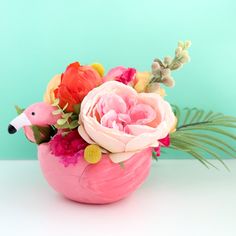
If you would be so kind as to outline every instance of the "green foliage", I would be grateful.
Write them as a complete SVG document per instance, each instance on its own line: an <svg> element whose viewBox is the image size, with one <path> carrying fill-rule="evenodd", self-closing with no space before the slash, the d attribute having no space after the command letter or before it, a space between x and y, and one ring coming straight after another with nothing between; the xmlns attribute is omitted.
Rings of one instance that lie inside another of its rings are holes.
<svg viewBox="0 0 236 236"><path fill-rule="evenodd" d="M80 109L80 104L78 104L74 106L75 112L66 112L67 106L68 108L68 102L62 109L59 105L59 99L55 99L54 104L53 102L52 106L59 108L51 113L54 115L61 115L61 118L57 120L57 124L55 124L55 127L58 129L67 129L71 130L77 128L79 124L78 123L78 117Z"/></svg>
<svg viewBox="0 0 236 236"><path fill-rule="evenodd" d="M231 131L227 130L227 128L236 128L236 118L231 116L226 116L221 113L216 113L211 111L207 112L201 109L195 108L185 108L182 113L177 105L172 105L175 114L178 120L176 130L177 131L170 134L171 142L170 148L182 151L187 153L191 155L198 160L207 167L212 166L216 167L205 157L208 155L216 159L224 165L228 170L228 168L223 161L220 154L228 155L226 156L236 158L236 150L225 141L224 140L225 137L229 138L235 141L236 139L236 135Z"/></svg>
<svg viewBox="0 0 236 236"><path fill-rule="evenodd" d="M76 113L77 115L81 112L80 111L81 104L78 104L74 106L75 115Z"/></svg>
<svg viewBox="0 0 236 236"><path fill-rule="evenodd" d="M20 108L18 105L15 105L15 108L18 115L19 115L24 112L25 109Z"/></svg>
<svg viewBox="0 0 236 236"><path fill-rule="evenodd" d="M54 106L58 106L59 104L59 99L57 99L59 98L55 99L53 104L51 105Z"/></svg>
<svg viewBox="0 0 236 236"><path fill-rule="evenodd" d="M51 137L55 131L53 127L51 126L40 126L32 125L31 128L32 129L35 141L35 143L39 145L40 144L46 142L48 142L51 138Z"/></svg>
<svg viewBox="0 0 236 236"><path fill-rule="evenodd" d="M158 158L156 153L153 149L152 154L152 159L156 161L158 161Z"/></svg>
<svg viewBox="0 0 236 236"><path fill-rule="evenodd" d="M119 162L120 167L123 169L125 169L125 165L124 162Z"/></svg>

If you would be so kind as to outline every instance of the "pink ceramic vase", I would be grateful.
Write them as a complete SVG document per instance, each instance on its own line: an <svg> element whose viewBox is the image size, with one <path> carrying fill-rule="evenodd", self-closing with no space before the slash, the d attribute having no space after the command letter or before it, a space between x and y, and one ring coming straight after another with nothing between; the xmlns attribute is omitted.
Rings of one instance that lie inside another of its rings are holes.
<svg viewBox="0 0 236 236"><path fill-rule="evenodd" d="M150 171L151 161L152 149L148 148L136 154L126 161L125 160L123 169L119 164L115 164L105 155L103 155L102 160L97 164L88 164L82 157L75 166L71 165L67 167L60 163L59 158L50 153L49 145L45 143L38 146L38 158L44 175L48 183L59 193L72 200L83 203L96 204L102 204L111 203L122 199L126 197L136 190L144 181L147 177Z"/></svg>

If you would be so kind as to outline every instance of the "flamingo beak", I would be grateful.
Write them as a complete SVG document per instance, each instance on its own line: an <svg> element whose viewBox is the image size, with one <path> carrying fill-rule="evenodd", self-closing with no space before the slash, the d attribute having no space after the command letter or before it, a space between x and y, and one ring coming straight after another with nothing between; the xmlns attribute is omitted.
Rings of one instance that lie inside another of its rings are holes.
<svg viewBox="0 0 236 236"><path fill-rule="evenodd" d="M21 128L25 126L29 126L32 125L30 121L26 115L24 114L26 113L22 113L13 120L11 122L8 127L8 131L10 134L14 134L15 133Z"/></svg>
<svg viewBox="0 0 236 236"><path fill-rule="evenodd" d="M8 128L8 132L9 134L13 134L17 132L16 128L10 124L9 124Z"/></svg>

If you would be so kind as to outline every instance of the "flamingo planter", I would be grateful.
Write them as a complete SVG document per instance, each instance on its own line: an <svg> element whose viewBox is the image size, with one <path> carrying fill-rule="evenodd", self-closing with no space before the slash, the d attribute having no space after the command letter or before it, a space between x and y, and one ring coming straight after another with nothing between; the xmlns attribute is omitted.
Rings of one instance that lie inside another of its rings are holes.
<svg viewBox="0 0 236 236"><path fill-rule="evenodd" d="M131 158L124 162L124 166L123 168L118 164L113 163L106 155L103 155L101 161L95 165L87 163L82 157L76 165L65 167L60 163L57 157L51 154L48 143L38 145L38 157L43 174L49 184L53 189L67 198L77 202L93 204L105 204L115 202L126 197L132 193L144 182L148 175L150 170L151 162L152 149L148 148L132 156Z"/></svg>
<svg viewBox="0 0 236 236"><path fill-rule="evenodd" d="M123 162L124 166L123 168L118 164L111 161L107 154L103 154L100 162L95 165L87 163L84 158L80 158L76 164L65 167L60 161L58 157L52 154L49 143L43 143L38 146L38 158L44 176L49 184L53 189L67 198L77 202L95 204L102 204L111 203L122 199L134 192L144 181L148 175L151 164L152 148L145 149L135 154L129 159ZM40 102L30 106L25 110L9 124L8 131L12 134L16 132L23 127L25 134L30 141L35 142L35 139L30 126L35 125L40 125L46 127L54 124L59 117L52 114L52 112L56 109L46 103Z"/></svg>

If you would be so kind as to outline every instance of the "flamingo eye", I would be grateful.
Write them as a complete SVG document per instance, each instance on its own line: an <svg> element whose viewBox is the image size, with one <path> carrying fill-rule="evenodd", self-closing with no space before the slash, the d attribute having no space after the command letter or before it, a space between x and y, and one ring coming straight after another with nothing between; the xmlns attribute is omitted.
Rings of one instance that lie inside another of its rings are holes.
<svg viewBox="0 0 236 236"><path fill-rule="evenodd" d="M32 112L31 115L34 116L35 114L35 112Z"/></svg>

